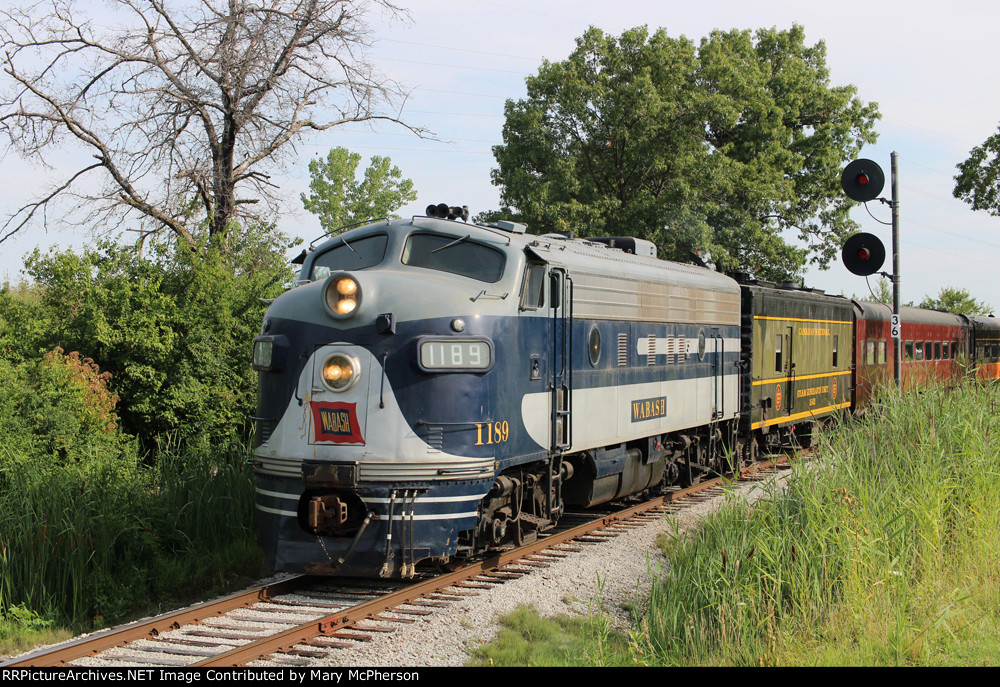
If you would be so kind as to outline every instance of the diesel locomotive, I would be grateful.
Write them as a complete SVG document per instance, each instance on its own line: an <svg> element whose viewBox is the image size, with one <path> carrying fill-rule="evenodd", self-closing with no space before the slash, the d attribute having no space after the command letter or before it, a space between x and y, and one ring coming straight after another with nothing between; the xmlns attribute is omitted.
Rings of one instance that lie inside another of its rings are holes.
<svg viewBox="0 0 1000 687"><path fill-rule="evenodd" d="M303 257L297 285L271 303L254 346L253 366L259 373L255 470L258 538L273 569L327 575L409 577L419 562L449 566L481 550L527 541L554 526L567 507L586 507L679 483L692 483L726 465L751 460L758 448L808 442L815 423L851 407L855 383L857 322L866 322L862 304L805 289L735 279L705 268L658 260L652 243L631 237L575 238L563 234L531 235L518 223L472 224L431 206L427 216L373 222L326 239ZM985 323L966 320L964 333L998 334Z"/></svg>

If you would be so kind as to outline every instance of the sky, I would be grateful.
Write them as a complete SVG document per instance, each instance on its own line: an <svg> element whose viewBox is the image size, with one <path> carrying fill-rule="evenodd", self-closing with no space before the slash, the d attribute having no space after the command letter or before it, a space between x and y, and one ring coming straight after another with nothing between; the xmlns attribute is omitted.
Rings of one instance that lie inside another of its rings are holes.
<svg viewBox="0 0 1000 687"><path fill-rule="evenodd" d="M535 74L542 60L561 61L573 50L576 40L591 24L613 35L642 24L697 41L714 30L804 27L808 44L825 41L831 85L854 84L862 101L877 102L883 118L877 123L878 143L864 148L860 156L879 162L886 174L885 198L890 194L890 154L898 153L901 294L904 302L918 302L948 286L963 288L1000 311L1000 219L972 209L952 196L957 165L968 157L969 151L997 131L1000 120L1000 53L995 31L1000 22L1000 2L971 0L931 3L924 0L872 0L856 3L768 0L702 0L698 2L635 0L534 0L398 0L410 12L407 20L392 19L375 10L369 16L373 42L370 59L382 72L411 89L401 115L409 123L433 131L437 140L419 139L402 128L357 126L335 129L301 142L283 172L273 177L286 201L278 223L285 232L311 241L322 234L318 219L303 209L298 195L308 189L308 161L342 145L363 155L362 169L371 155L387 155L415 184L419 199L399 211L400 215L423 214L427 204L469 205L472 214L499 207L499 189L491 184L492 146L501 143L504 101L525 97L525 77ZM23 256L37 246L80 246L88 240L81 233L35 227L0 245L0 279L18 280ZM0 210L12 211L51 180L51 174L8 151L2 157ZM807 286L845 295L868 295L866 279L851 274L838 262L825 271L810 269L804 277ZM890 230L858 206L853 215L863 230L881 237L889 254L883 271L892 271ZM873 201L867 208L879 221L891 221L889 206Z"/></svg>

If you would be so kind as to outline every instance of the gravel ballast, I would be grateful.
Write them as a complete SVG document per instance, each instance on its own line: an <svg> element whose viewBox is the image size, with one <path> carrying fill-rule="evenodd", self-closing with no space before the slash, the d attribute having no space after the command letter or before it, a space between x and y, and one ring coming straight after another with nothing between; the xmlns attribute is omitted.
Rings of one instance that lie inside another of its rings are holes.
<svg viewBox="0 0 1000 687"><path fill-rule="evenodd" d="M500 628L499 618L523 606L532 606L541 616L586 615L600 609L619 629L628 627L628 608L643 604L648 595L651 574L660 574L667 564L655 542L660 533L683 533L695 528L704 516L719 509L728 499L741 498L751 502L774 491L774 480L783 482L789 471L782 471L773 477L740 483L727 490L727 494L688 503L678 512L621 534L610 541L586 547L524 577L508 581L448 606L418 622L402 626L394 633L377 633L373 640L350 649L333 652L328 659L316 659L316 665L392 667L407 666L464 666L469 659L469 649L493 640ZM271 662L260 662L253 665L279 665Z"/></svg>

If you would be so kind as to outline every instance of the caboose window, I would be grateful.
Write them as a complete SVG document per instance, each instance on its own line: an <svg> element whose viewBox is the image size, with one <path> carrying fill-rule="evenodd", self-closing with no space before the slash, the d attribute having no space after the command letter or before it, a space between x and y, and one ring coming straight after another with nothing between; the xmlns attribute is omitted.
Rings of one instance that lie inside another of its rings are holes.
<svg viewBox="0 0 1000 687"><path fill-rule="evenodd" d="M866 339L866 365L875 365L875 340L871 339Z"/></svg>
<svg viewBox="0 0 1000 687"><path fill-rule="evenodd" d="M905 342L905 361L909 362L913 361L914 349L914 343L911 339Z"/></svg>
<svg viewBox="0 0 1000 687"><path fill-rule="evenodd" d="M319 255L314 260L310 275L310 279L314 281L324 279L334 272L341 271L353 271L365 269L380 264L385 256L388 236L384 234L379 234L355 239L347 239L340 236L340 243Z"/></svg>
<svg viewBox="0 0 1000 687"><path fill-rule="evenodd" d="M924 357L924 341L917 341L915 344L915 361L923 361Z"/></svg>
<svg viewBox="0 0 1000 687"><path fill-rule="evenodd" d="M880 339L878 343L878 364L885 364L887 361L886 353L887 351L886 341Z"/></svg>
<svg viewBox="0 0 1000 687"><path fill-rule="evenodd" d="M488 246L469 240L469 235L461 237L422 233L415 233L408 237L402 254L402 264L431 269L456 274L489 283L494 283L501 278L506 260L504 253Z"/></svg>

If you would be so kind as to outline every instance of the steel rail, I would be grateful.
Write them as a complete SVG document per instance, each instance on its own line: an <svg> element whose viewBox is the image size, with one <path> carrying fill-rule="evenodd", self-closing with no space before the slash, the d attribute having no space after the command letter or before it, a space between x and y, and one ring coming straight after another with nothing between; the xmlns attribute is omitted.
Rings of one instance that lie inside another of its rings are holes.
<svg viewBox="0 0 1000 687"><path fill-rule="evenodd" d="M727 479L720 477L627 508L535 541L512 550L495 555L480 561L473 562L454 572L444 573L378 598L254 641L191 664L190 667L225 667L240 666L274 653L280 653L315 638L348 629L354 625L398 606L419 600L445 588L506 566L532 555L568 542L594 531L670 504L683 498L722 485Z"/></svg>
<svg viewBox="0 0 1000 687"><path fill-rule="evenodd" d="M97 654L107 649L123 645L133 641L157 636L161 633L176 629L186 624L195 624L211 617L216 617L236 608L246 607L301 588L309 576L299 575L279 582L248 590L142 621L116 627L62 644L32 652L1 663L0 667L65 667L73 660Z"/></svg>
<svg viewBox="0 0 1000 687"><path fill-rule="evenodd" d="M442 589L509 565L539 552L559 546L592 532L676 502L705 490L719 487L736 476L716 478L646 501L553 534L517 548L468 564L456 571L441 574L363 603L192 663L190 667L242 665L273 653L279 653L311 639L344 630L396 607L420 600ZM72 661L138 640L158 637L161 633L223 615L233 609L247 607L302 588L312 576L298 575L279 582L248 590L142 621L117 627L89 636L29 653L0 663L0 667L65 667ZM774 465L770 460L741 471L740 477Z"/></svg>

